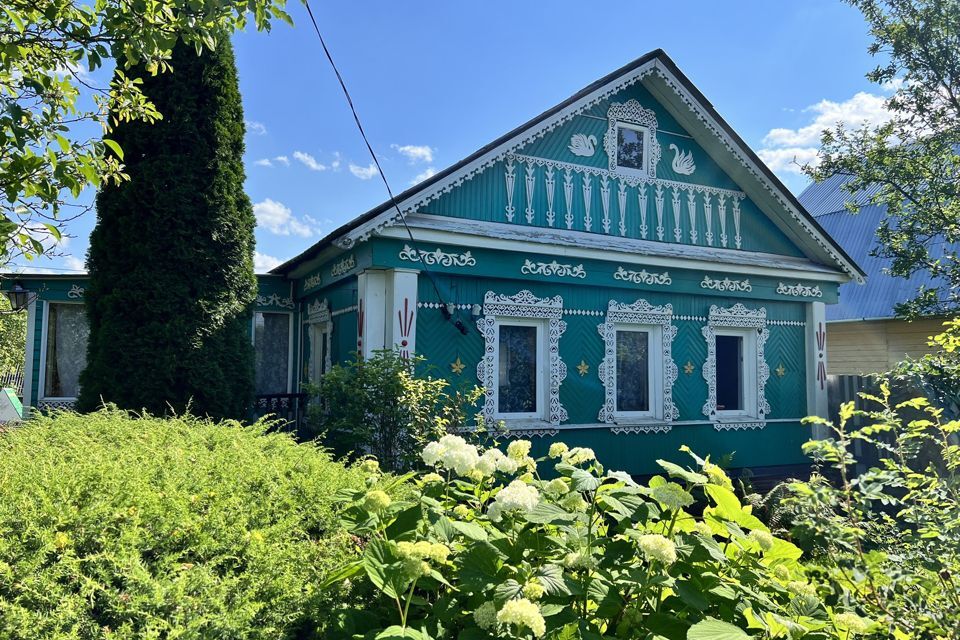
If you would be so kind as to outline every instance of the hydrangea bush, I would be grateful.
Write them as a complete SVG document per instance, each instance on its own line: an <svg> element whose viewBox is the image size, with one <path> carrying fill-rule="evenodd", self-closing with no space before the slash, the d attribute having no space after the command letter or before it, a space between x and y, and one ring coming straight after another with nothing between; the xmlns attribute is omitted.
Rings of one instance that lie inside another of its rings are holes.
<svg viewBox="0 0 960 640"><path fill-rule="evenodd" d="M324 589L370 590L363 609L343 611L328 637L482 640L488 638L632 638L708 640L738 640L746 638L847 638L872 632L874 623L819 591L800 562L801 549L775 536L737 497L726 474L718 466L689 452L693 469L658 460L665 473L641 486L624 473L605 471L591 450L553 443L546 458L533 460L530 441L513 440L504 452L497 448L482 450L456 435L447 435L423 448L422 459L432 472L402 477L412 490L396 501L375 488L382 483L374 470L368 478L368 490L344 491L346 525L353 532L361 557L327 576Z"/></svg>

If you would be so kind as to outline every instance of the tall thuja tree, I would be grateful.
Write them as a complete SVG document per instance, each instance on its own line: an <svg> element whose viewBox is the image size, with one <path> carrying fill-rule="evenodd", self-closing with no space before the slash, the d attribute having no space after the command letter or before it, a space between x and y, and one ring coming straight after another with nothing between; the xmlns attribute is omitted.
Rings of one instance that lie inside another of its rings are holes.
<svg viewBox="0 0 960 640"><path fill-rule="evenodd" d="M136 121L120 122L113 136L123 150L128 181L103 186L97 197L97 224L91 236L88 263L91 281L86 296L91 331L87 367L82 376L80 407L88 411L107 401L136 411L143 408L156 413L186 410L215 417L243 417L253 395L253 355L250 340L250 309L256 293L253 259L255 217L243 187L244 122L233 53L227 36L214 49L198 56L196 49L180 44L175 47L171 61L174 72L161 75L141 74L144 93L151 96L163 119L151 124Z"/></svg>

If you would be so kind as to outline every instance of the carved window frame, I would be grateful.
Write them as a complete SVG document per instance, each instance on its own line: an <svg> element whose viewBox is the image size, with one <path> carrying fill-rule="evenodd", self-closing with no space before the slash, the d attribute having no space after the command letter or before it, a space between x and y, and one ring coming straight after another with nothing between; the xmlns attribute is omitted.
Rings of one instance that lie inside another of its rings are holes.
<svg viewBox="0 0 960 640"><path fill-rule="evenodd" d="M311 351L309 369L310 381L314 383L318 382L319 378L331 370L332 366L332 344L333 324L328 299L319 300L307 305L307 316L305 322L310 342ZM325 355L322 363L318 363L315 359L315 335L324 342ZM316 364L320 364L319 371Z"/></svg>
<svg viewBox="0 0 960 640"><path fill-rule="evenodd" d="M648 422L669 423L679 418L679 411L673 400L672 390L678 375L678 368L672 357L672 345L677 333L677 328L672 322L672 305L654 306L644 299L639 299L633 303L621 303L614 300L609 301L606 320L596 327L605 344L604 357L598 368L598 374L605 388L604 403L598 415L599 422L610 424L624 424ZM620 412L617 408L616 342L617 330L647 330L651 338L648 344L650 370L648 374L653 388L650 396L651 410L647 412ZM658 351L661 357L652 357Z"/></svg>
<svg viewBox="0 0 960 640"><path fill-rule="evenodd" d="M559 354L559 341L566 328L566 323L562 320L563 310L563 301L560 295L550 298L539 298L528 290L523 290L512 296L488 291L484 297L483 316L477 320L477 327L484 340L484 354L477 366L477 376L484 389L483 419L491 424L499 420L504 420L508 426L534 422L543 422L557 426L568 419L568 415L559 398L560 383L566 378L567 368ZM541 323L542 327L542 339L538 341L539 383L544 401L539 416L532 417L514 414L501 415L498 411L499 343L499 327L503 324L528 324L532 321Z"/></svg>
<svg viewBox="0 0 960 640"><path fill-rule="evenodd" d="M739 303L731 307L723 308L713 304L710 308L708 323L701 329L707 345L707 356L703 368L703 375L708 387L708 396L702 410L704 415L714 423L721 423L728 419L735 422L750 420L763 421L772 409L765 395L765 386L769 378L770 371L765 359L764 349L769 333L766 322L766 308L750 309ZM739 335L745 337L743 344L744 352L743 359L744 409L733 411L717 411L716 335Z"/></svg>
<svg viewBox="0 0 960 640"><path fill-rule="evenodd" d="M656 168L661 156L661 149L656 134L658 125L655 112L642 106L637 100L631 99L624 103L612 103L608 110L608 129L604 136L604 149L607 154L609 170L630 177L644 177L652 179L656 177ZM618 166L618 130L620 126L644 132L643 170L640 170Z"/></svg>

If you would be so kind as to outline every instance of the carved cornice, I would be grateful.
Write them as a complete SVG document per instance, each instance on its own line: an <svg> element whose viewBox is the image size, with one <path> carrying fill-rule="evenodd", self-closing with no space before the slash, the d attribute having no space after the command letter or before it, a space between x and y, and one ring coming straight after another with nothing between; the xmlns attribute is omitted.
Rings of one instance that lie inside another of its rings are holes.
<svg viewBox="0 0 960 640"><path fill-rule="evenodd" d="M752 286L748 279L742 280L736 280L728 278L721 280L713 279L706 274L700 284L700 288L714 290L722 292L752 292Z"/></svg>
<svg viewBox="0 0 960 640"><path fill-rule="evenodd" d="M295 304L291 297L282 297L277 294L272 294L269 296L257 295L255 302L257 306L273 306L285 309L295 309Z"/></svg>
<svg viewBox="0 0 960 640"><path fill-rule="evenodd" d="M463 253L449 253L437 248L432 251L420 250L419 251L410 246L405 244L402 251L398 254L401 260L416 262L421 262L429 266L439 265L445 267L457 266L458 267L467 267L476 265L476 260L470 251Z"/></svg>
<svg viewBox="0 0 960 640"><path fill-rule="evenodd" d="M814 297L819 298L823 296L823 293L819 286L811 286L798 283L791 285L779 282L775 293L796 297Z"/></svg>
<svg viewBox="0 0 960 640"><path fill-rule="evenodd" d="M355 255L350 254L331 266L331 276L335 278L343 275L356 267Z"/></svg>
<svg viewBox="0 0 960 640"><path fill-rule="evenodd" d="M672 279L668 272L658 273L654 272L627 270L618 265L616 272L612 275L614 279L630 282L637 284L656 285L668 285L672 284Z"/></svg>
<svg viewBox="0 0 960 640"><path fill-rule="evenodd" d="M538 275L568 277L578 278L582 279L586 277L586 272L582 264L573 265L567 264L561 264L556 261L548 263L536 262L526 259L521 269L521 273L529 275Z"/></svg>

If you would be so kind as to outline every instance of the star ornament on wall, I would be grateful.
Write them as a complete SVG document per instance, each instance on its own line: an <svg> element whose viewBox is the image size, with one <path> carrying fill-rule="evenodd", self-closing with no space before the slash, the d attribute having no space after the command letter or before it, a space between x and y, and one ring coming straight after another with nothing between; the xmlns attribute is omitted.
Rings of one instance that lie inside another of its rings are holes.
<svg viewBox="0 0 960 640"><path fill-rule="evenodd" d="M693 373L695 368L692 362L688 360L688 361L683 367L685 374L689 375Z"/></svg>
<svg viewBox="0 0 960 640"><path fill-rule="evenodd" d="M589 371L589 365L582 359L580 364L576 367L581 377L585 376Z"/></svg>
<svg viewBox="0 0 960 640"><path fill-rule="evenodd" d="M466 365L462 362L460 357L458 356L454 362L449 365L453 373L460 375L464 369Z"/></svg>
<svg viewBox="0 0 960 640"><path fill-rule="evenodd" d="M785 367L781 362L778 367L775 370L776 375L781 378L785 375L786 371Z"/></svg>

